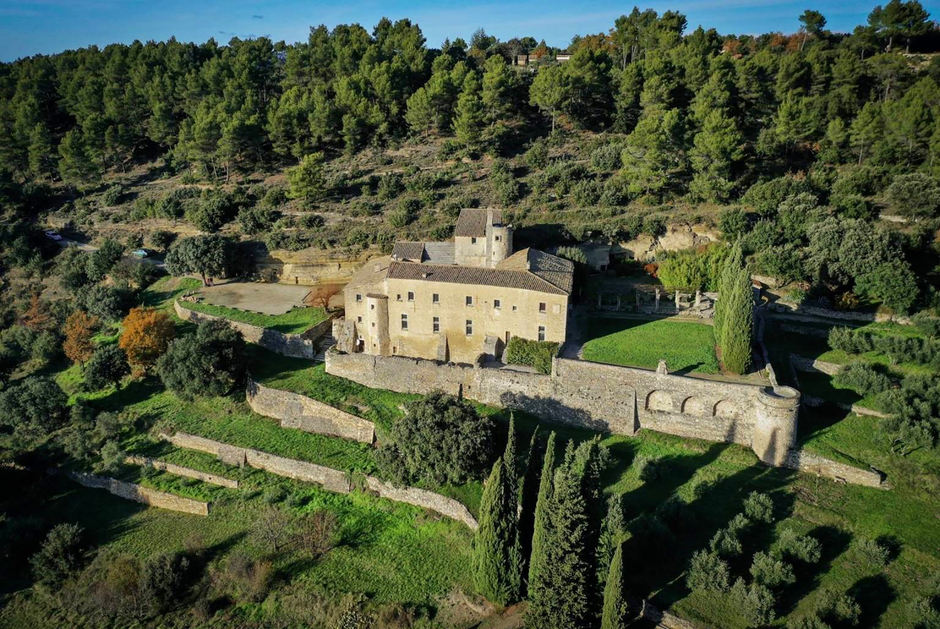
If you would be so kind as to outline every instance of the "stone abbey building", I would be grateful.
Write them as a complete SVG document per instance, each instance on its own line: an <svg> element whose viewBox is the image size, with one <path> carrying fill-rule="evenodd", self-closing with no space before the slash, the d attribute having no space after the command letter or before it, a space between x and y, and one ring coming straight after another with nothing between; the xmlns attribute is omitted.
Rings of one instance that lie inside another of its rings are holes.
<svg viewBox="0 0 940 629"><path fill-rule="evenodd" d="M513 227L504 224L500 209L462 209L457 222L453 242L396 242L391 255L369 261L345 287L345 320L339 344L350 351L382 356L397 355L462 363L476 363L483 356L493 359L500 357L506 344L514 337L563 343L566 337L567 311L572 290L574 265L569 261L531 248L513 252Z"/></svg>

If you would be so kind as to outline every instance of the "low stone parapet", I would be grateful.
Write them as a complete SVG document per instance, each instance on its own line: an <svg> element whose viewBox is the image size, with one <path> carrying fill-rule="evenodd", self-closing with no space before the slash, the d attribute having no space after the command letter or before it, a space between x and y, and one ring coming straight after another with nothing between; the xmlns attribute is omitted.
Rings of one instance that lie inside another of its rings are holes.
<svg viewBox="0 0 940 629"><path fill-rule="evenodd" d="M455 520L462 522L474 531L478 528L478 523L466 507L458 501L430 491L412 487L398 487L374 477L366 477L367 488L381 497L395 501L410 504L428 509Z"/></svg>
<svg viewBox="0 0 940 629"><path fill-rule="evenodd" d="M884 482L884 475L874 470L865 470L832 460L810 452L804 449L790 451L785 459L784 467L806 473L817 474L837 481L881 489L888 489Z"/></svg>
<svg viewBox="0 0 940 629"><path fill-rule="evenodd" d="M68 475L70 479L86 487L104 489L119 497L155 507L202 516L209 516L210 503L182 497L111 478L78 472L70 472Z"/></svg>
<svg viewBox="0 0 940 629"><path fill-rule="evenodd" d="M238 481L226 478L212 474L166 462L146 457L134 456L129 456L124 460L131 464L141 466L151 465L156 469L179 476L193 478L211 484L233 489L237 489L239 485Z"/></svg>
<svg viewBox="0 0 940 629"><path fill-rule="evenodd" d="M312 433L328 435L370 444L375 441L375 428L373 423L303 395L264 386L250 379L246 388L246 401L253 411L261 415L279 420L282 427L296 429Z"/></svg>
<svg viewBox="0 0 940 629"><path fill-rule="evenodd" d="M210 320L223 320L242 333L246 341L253 343L279 354L290 357L312 359L315 355L315 339L308 337L306 333L300 335L283 333L273 330L191 310L182 305L179 301L174 301L174 310L181 319L197 323ZM321 336L330 326L323 326Z"/></svg>

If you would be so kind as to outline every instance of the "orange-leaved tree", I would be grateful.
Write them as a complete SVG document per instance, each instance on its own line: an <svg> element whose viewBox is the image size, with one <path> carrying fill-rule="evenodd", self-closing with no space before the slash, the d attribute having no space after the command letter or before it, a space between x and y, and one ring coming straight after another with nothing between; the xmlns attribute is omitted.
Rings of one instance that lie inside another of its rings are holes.
<svg viewBox="0 0 940 629"><path fill-rule="evenodd" d="M134 366L145 370L156 362L158 358L164 354L175 335L175 325L168 315L152 308L138 308L132 309L122 323L123 330L118 345L125 351L129 363Z"/></svg>
<svg viewBox="0 0 940 629"><path fill-rule="evenodd" d="M95 348L93 338L98 322L97 317L91 316L80 310L76 310L67 317L64 328L65 338L63 345L64 354L74 363L83 364L93 356Z"/></svg>

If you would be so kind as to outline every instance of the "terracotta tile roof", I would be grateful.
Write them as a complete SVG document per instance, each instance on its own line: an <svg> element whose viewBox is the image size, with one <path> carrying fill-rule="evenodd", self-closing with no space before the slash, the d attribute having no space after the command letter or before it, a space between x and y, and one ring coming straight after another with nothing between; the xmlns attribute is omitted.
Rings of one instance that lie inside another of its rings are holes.
<svg viewBox="0 0 940 629"><path fill-rule="evenodd" d="M492 213L493 224L499 225L502 224L502 211L498 209L484 208L463 208L460 212L456 225L454 233L455 237L484 237L487 224L487 219L488 213Z"/></svg>
<svg viewBox="0 0 940 629"><path fill-rule="evenodd" d="M496 270L510 270L527 272L533 274L555 286L567 294L571 293L573 285L574 264L568 260L535 249L527 248L515 253L497 264Z"/></svg>
<svg viewBox="0 0 940 629"><path fill-rule="evenodd" d="M394 245L392 255L392 259L413 261L420 262L423 258L426 245L422 242L397 241Z"/></svg>
<svg viewBox="0 0 940 629"><path fill-rule="evenodd" d="M439 282L472 285L499 286L555 294L571 294L571 275L573 271L569 271L567 283L558 277L553 277L559 284L528 270L512 268L511 269L437 265L405 262L392 262L388 269L388 279L396 279ZM564 271L555 271L555 275L563 275Z"/></svg>

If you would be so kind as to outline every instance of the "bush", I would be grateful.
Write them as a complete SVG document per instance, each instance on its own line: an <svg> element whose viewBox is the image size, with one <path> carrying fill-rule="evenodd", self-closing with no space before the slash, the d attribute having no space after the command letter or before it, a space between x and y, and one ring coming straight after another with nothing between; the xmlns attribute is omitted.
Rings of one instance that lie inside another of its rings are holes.
<svg viewBox="0 0 940 629"><path fill-rule="evenodd" d="M378 462L383 471L400 482L411 483L426 479L438 484L461 484L473 479L482 479L488 471L494 453L492 420L479 414L473 405L468 401L438 392L407 403L405 416L394 424L390 432L390 441L378 451Z"/></svg>
<svg viewBox="0 0 940 629"><path fill-rule="evenodd" d="M792 567L787 563L776 557L768 553L762 552L757 552L754 556L750 571L756 582L770 588L794 583L796 580Z"/></svg>
<svg viewBox="0 0 940 629"><path fill-rule="evenodd" d="M732 242L738 238L744 236L748 227L747 213L741 209L731 209L723 211L719 219L719 228L725 240Z"/></svg>
<svg viewBox="0 0 940 629"><path fill-rule="evenodd" d="M784 529L781 533L774 547L774 552L782 556L791 557L799 560L805 563L813 564L818 562L821 557L821 545L818 540L807 535L801 535L791 529Z"/></svg>
<svg viewBox="0 0 940 629"><path fill-rule="evenodd" d="M607 172L619 169L621 165L621 154L624 146L614 143L603 145L598 147L591 152L590 157L591 164L593 169L599 172Z"/></svg>
<svg viewBox="0 0 940 629"><path fill-rule="evenodd" d="M330 551L336 544L339 521L335 513L324 510L318 510L311 513L307 513L300 517L296 523L297 543L301 550L314 558L320 558Z"/></svg>
<svg viewBox="0 0 940 629"><path fill-rule="evenodd" d="M728 248L720 245L691 251L682 251L668 254L659 261L657 276L666 288L679 288L687 290L717 290L722 267L728 252Z"/></svg>
<svg viewBox="0 0 940 629"><path fill-rule="evenodd" d="M582 207L593 206L597 204L601 197L603 190L603 186L601 182L594 180L584 180L577 183L573 188L572 193L575 203Z"/></svg>
<svg viewBox="0 0 940 629"><path fill-rule="evenodd" d="M893 207L902 215L914 217L935 217L940 206L940 187L935 179L923 173L911 173L897 176L887 190L886 195Z"/></svg>
<svg viewBox="0 0 940 629"><path fill-rule="evenodd" d="M534 169L540 169L544 168L548 165L549 155L549 150L547 144L542 140L535 140L524 154L524 160L528 166Z"/></svg>
<svg viewBox="0 0 940 629"><path fill-rule="evenodd" d="M98 391L109 386L118 386L122 380L130 371L125 351L116 345L106 345L96 350L89 361L83 366L84 386L86 391Z"/></svg>
<svg viewBox="0 0 940 629"><path fill-rule="evenodd" d="M245 373L246 345L241 333L222 320L211 320L199 324L194 334L175 340L164 355L157 362L157 370L165 386L185 399L201 395L224 395L242 382Z"/></svg>
<svg viewBox="0 0 940 629"><path fill-rule="evenodd" d="M871 220L875 219L877 214L870 202L862 196L849 194L850 195L832 196L831 204L842 218L853 219Z"/></svg>
<svg viewBox="0 0 940 629"><path fill-rule="evenodd" d="M810 191L808 182L804 179L788 176L782 176L769 181L757 183L750 187L741 199L744 204L752 208L760 215L764 217L772 216L776 213L779 206L785 199L791 196Z"/></svg>
<svg viewBox="0 0 940 629"><path fill-rule="evenodd" d="M421 208L421 204L417 199L411 198L407 198L400 201L397 208L388 214L388 221L391 226L400 229L412 223L416 219Z"/></svg>
<svg viewBox="0 0 940 629"><path fill-rule="evenodd" d="M298 219L298 224L301 228L308 229L317 229L321 227L325 224L324 218L317 214L310 213L301 215Z"/></svg>
<svg viewBox="0 0 940 629"><path fill-rule="evenodd" d="M0 392L0 424L16 428L29 428L46 434L60 427L66 421L68 397L54 381L45 376L30 376Z"/></svg>
<svg viewBox="0 0 940 629"><path fill-rule="evenodd" d="M551 373L552 361L558 350L560 344L553 342L528 340L520 337L512 337L507 345L504 360L507 364L526 365L536 368L540 372L546 374Z"/></svg>
<svg viewBox="0 0 940 629"><path fill-rule="evenodd" d="M226 223L232 219L236 208L229 198L222 194L212 193L204 196L200 201L197 207L187 212L187 219L200 230L209 233L213 233L217 231Z"/></svg>
<svg viewBox="0 0 940 629"><path fill-rule="evenodd" d="M108 188L102 195L101 200L103 205L107 207L118 205L124 193L124 188L120 185L115 185Z"/></svg>
<svg viewBox="0 0 940 629"><path fill-rule="evenodd" d="M744 500L744 512L747 517L757 522L770 523L774 522L773 509L773 503L768 495L757 492L753 492Z"/></svg>
<svg viewBox="0 0 940 629"><path fill-rule="evenodd" d="M892 383L889 377L870 364L862 362L855 362L844 366L837 372L833 379L833 383L841 388L848 388L861 395L879 394L891 388Z"/></svg>
<svg viewBox="0 0 940 629"><path fill-rule="evenodd" d="M145 561L142 567L140 577L140 591L151 614L159 614L168 610L182 598L189 583L193 577L193 565L189 558L180 553L166 552L151 557Z"/></svg>
<svg viewBox="0 0 940 629"><path fill-rule="evenodd" d="M403 177L398 173L391 173L382 177L379 181L377 189L377 194L380 200L385 201L393 200L404 191Z"/></svg>
<svg viewBox="0 0 940 629"><path fill-rule="evenodd" d="M890 549L875 540L862 538L856 545L856 551L868 567L879 570L883 568L888 564L891 555Z"/></svg>
<svg viewBox="0 0 940 629"><path fill-rule="evenodd" d="M667 462L657 457L642 455L637 455L634 459L630 466L634 468L639 479L644 482L651 482L663 477L667 473L669 466Z"/></svg>
<svg viewBox="0 0 940 629"><path fill-rule="evenodd" d="M262 497L263 501L268 504L274 504L282 501L286 498L286 493L281 487L268 487L263 490Z"/></svg>
<svg viewBox="0 0 940 629"><path fill-rule="evenodd" d="M212 579L214 589L221 595L227 595L241 602L258 602L264 599L270 587L274 575L271 562L253 559L241 552L235 552L227 557L219 569L213 572Z"/></svg>
<svg viewBox="0 0 940 629"><path fill-rule="evenodd" d="M90 315L104 321L113 321L121 319L126 315L132 304L132 294L129 290L99 284L77 293L75 297L76 306Z"/></svg>
<svg viewBox="0 0 940 629"><path fill-rule="evenodd" d="M100 452L101 461L96 466L96 472L104 474L116 474L122 469L125 462L126 455L116 440L106 441Z"/></svg>
<svg viewBox="0 0 940 629"><path fill-rule="evenodd" d="M152 233L150 237L150 242L151 246L160 251L166 252L170 246L176 238L176 234L172 232L163 230L159 230Z"/></svg>
<svg viewBox="0 0 940 629"><path fill-rule="evenodd" d="M75 524L66 523L55 526L48 534L39 551L30 559L34 576L38 582L53 590L58 588L69 576L81 566L85 556L83 539L84 533L82 528Z"/></svg>
<svg viewBox="0 0 940 629"><path fill-rule="evenodd" d="M249 235L254 235L268 230L281 217L280 212L273 210L260 207L248 208L241 208L236 218L239 226L242 232Z"/></svg>
<svg viewBox="0 0 940 629"><path fill-rule="evenodd" d="M708 591L727 592L729 584L729 565L716 554L701 550L694 553L686 576L686 585L692 592L703 592Z"/></svg>
<svg viewBox="0 0 940 629"><path fill-rule="evenodd" d="M712 552L724 557L732 557L740 555L743 551L743 547L738 535L737 529L727 527L717 531L710 541L709 547Z"/></svg>
<svg viewBox="0 0 940 629"><path fill-rule="evenodd" d="M735 583L731 591L731 597L743 615L749 627L763 627L773 622L776 617L774 610L776 602L772 590L756 582L747 587L740 577Z"/></svg>
<svg viewBox="0 0 940 629"><path fill-rule="evenodd" d="M642 227L642 232L654 238L657 238L666 233L666 219L661 215L654 215L647 215L643 220Z"/></svg>

